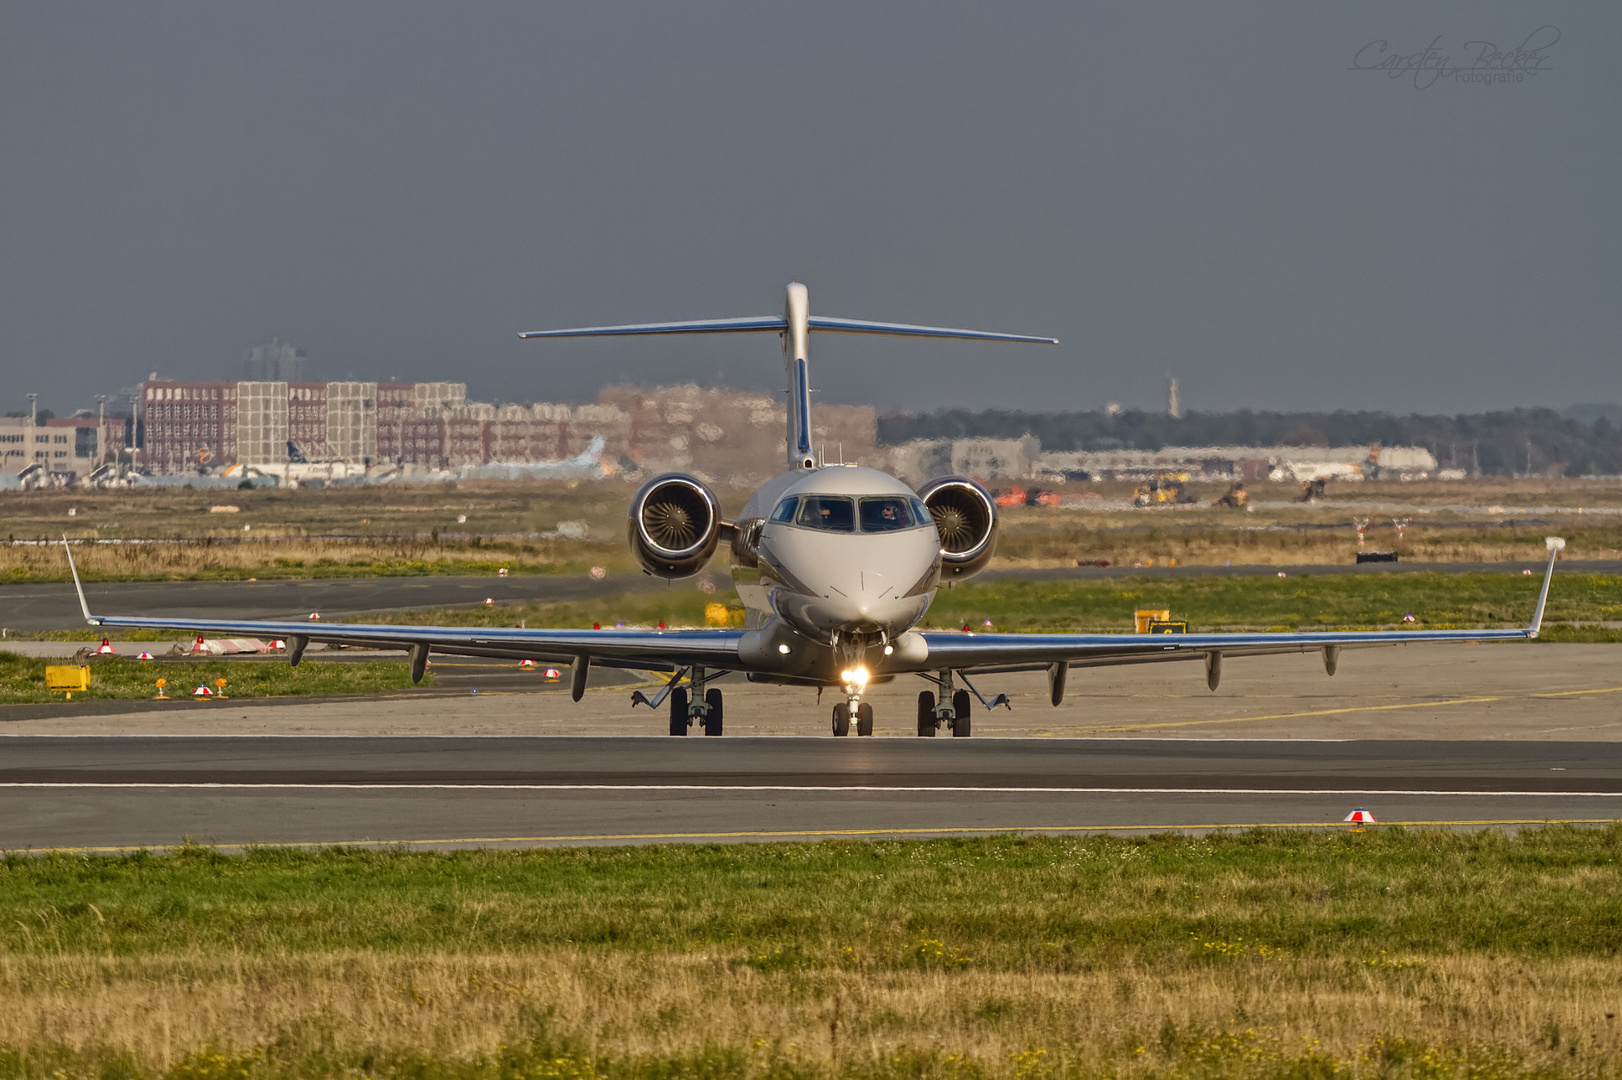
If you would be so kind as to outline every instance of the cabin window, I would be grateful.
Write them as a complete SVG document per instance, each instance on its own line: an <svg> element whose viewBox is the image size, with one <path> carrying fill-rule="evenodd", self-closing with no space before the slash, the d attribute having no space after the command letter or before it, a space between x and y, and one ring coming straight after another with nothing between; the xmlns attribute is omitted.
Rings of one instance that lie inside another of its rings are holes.
<svg viewBox="0 0 1622 1080"><path fill-rule="evenodd" d="M853 532L855 527L853 500L848 497L812 495L802 498L797 520L799 525L824 531Z"/></svg>
<svg viewBox="0 0 1622 1080"><path fill-rule="evenodd" d="M782 500L772 514L770 520L774 522L792 522L800 500L796 497L790 497Z"/></svg>
<svg viewBox="0 0 1622 1080"><path fill-rule="evenodd" d="M859 504L859 515L861 531L873 533L903 530L916 525L907 499L903 497L889 496L863 498Z"/></svg>

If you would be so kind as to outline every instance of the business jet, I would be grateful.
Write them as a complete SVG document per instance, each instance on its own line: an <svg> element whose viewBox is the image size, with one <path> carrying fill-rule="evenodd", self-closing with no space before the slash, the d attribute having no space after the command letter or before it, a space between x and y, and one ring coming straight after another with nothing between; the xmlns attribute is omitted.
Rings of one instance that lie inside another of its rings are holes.
<svg viewBox="0 0 1622 1080"><path fill-rule="evenodd" d="M1549 560L1531 622L1522 629L1369 631L1304 633L1060 634L943 633L917 630L942 582L965 581L988 565L1000 528L998 506L983 485L965 476L940 476L915 489L872 467L824 464L814 445L808 369L809 341L813 333L903 336L1053 345L1053 338L827 317L811 313L805 285L790 283L781 316L529 331L520 338L766 333L782 338L788 396L784 471L761 487L733 519L726 519L712 489L699 477L671 472L648 480L629 502L628 545L647 574L674 581L698 574L725 544L746 615L743 629L671 630L542 630L97 616L91 613L74 570L82 611L89 624L113 628L171 628L203 635L284 637L295 666L311 641L404 649L414 681L420 681L431 653L569 664L573 699L582 699L593 666L659 672L664 684L653 698L637 690L631 702L668 710L670 736L723 733L722 677L741 676L750 682L837 690L830 725L834 736L872 736L876 721L866 688L905 675L926 683L917 698L916 735L970 737L975 699L986 709L1008 701L1000 694L988 699L970 678L1045 669L1051 704L1060 705L1070 669L1179 660L1202 661L1209 688L1217 688L1225 657L1317 651L1331 676L1345 647L1537 638L1561 539L1548 538Z"/></svg>

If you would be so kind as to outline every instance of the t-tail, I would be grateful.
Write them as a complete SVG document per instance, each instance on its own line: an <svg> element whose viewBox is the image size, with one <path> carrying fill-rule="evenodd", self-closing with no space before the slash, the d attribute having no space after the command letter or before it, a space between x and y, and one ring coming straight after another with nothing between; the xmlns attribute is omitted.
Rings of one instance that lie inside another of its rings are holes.
<svg viewBox="0 0 1622 1080"><path fill-rule="evenodd" d="M623 325L521 332L520 338L617 336L767 332L779 334L783 342L786 380L789 400L786 446L789 467L809 470L816 467L811 415L808 367L810 332L981 340L1057 345L1058 339L1005 333L856 320L810 314L807 286L793 281L786 288L783 315L745 318Z"/></svg>

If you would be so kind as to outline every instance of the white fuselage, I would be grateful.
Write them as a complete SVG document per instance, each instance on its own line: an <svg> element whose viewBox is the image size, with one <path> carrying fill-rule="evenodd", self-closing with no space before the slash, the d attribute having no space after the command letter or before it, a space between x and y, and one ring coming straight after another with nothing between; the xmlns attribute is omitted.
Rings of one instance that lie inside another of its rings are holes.
<svg viewBox="0 0 1622 1080"><path fill-rule="evenodd" d="M768 658L786 674L817 678L829 666L865 662L878 667L929 608L940 578L941 548L934 521L909 487L883 472L855 466L832 466L783 474L764 486L744 508L738 525L761 522L753 558L734 558L734 580L747 612L747 626L763 632Z"/></svg>

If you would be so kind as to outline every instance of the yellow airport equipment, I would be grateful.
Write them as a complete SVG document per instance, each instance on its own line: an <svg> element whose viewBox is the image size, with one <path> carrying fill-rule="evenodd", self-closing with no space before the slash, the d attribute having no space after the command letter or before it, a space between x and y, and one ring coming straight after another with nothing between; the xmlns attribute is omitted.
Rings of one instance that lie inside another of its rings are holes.
<svg viewBox="0 0 1622 1080"><path fill-rule="evenodd" d="M227 684L227 680L222 677L215 680L216 692L216 697L221 698L226 698L225 688Z"/></svg>
<svg viewBox="0 0 1622 1080"><path fill-rule="evenodd" d="M1150 632L1150 623L1157 621L1163 622L1171 620L1171 613L1169 609L1139 609L1134 612L1136 632L1141 634Z"/></svg>
<svg viewBox="0 0 1622 1080"><path fill-rule="evenodd" d="M88 690L90 685L90 670L88 666L58 666L52 665L45 668L47 687L50 692L62 692L66 694L66 700L71 700L72 692Z"/></svg>
<svg viewBox="0 0 1622 1080"><path fill-rule="evenodd" d="M160 678L155 681L155 686L158 692L154 697L155 700L164 700L169 698L165 691L167 680L164 678Z"/></svg>
<svg viewBox="0 0 1622 1080"><path fill-rule="evenodd" d="M1188 624L1186 620L1174 620L1156 619L1149 622L1147 632L1152 634L1188 633Z"/></svg>

